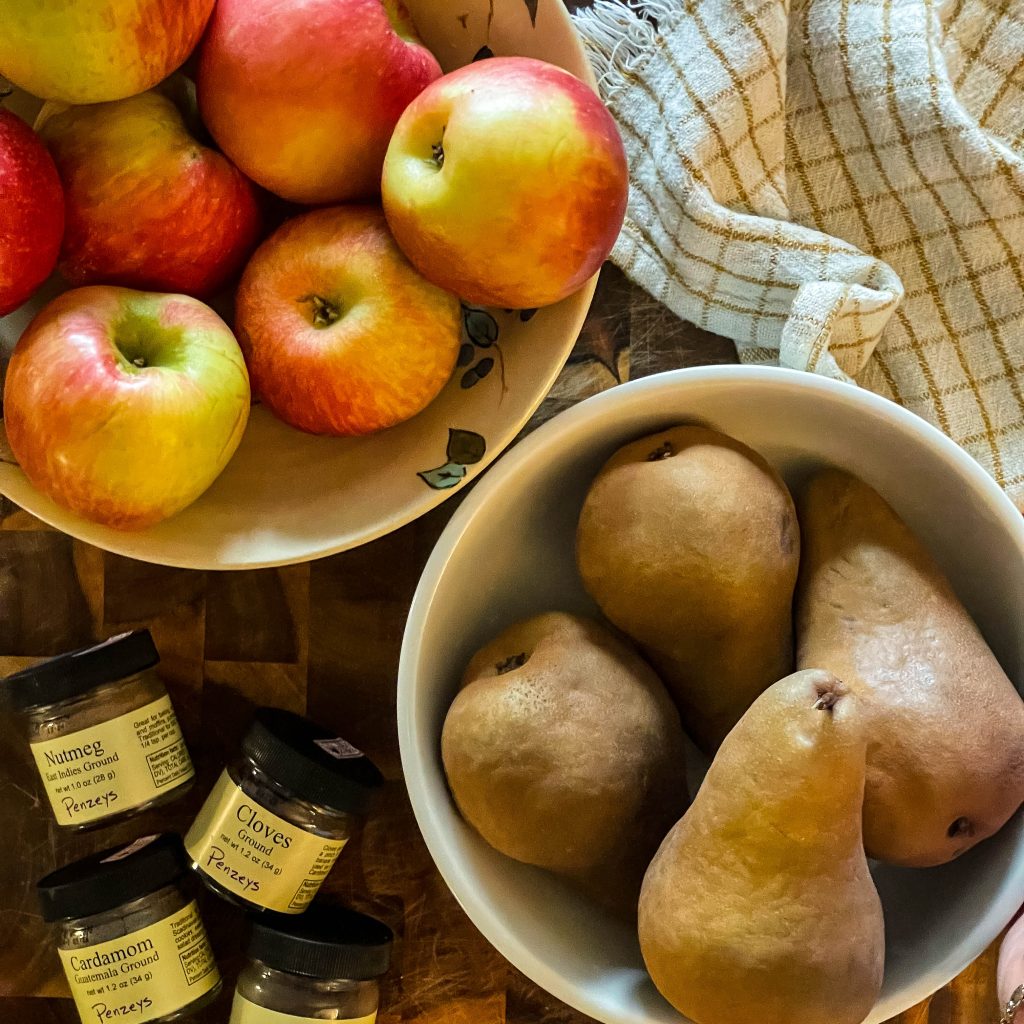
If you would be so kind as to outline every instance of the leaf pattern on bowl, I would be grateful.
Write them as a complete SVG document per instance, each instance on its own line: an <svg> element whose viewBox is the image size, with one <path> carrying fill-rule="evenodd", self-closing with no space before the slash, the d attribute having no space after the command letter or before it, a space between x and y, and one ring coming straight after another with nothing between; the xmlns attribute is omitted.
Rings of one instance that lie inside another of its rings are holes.
<svg viewBox="0 0 1024 1024"><path fill-rule="evenodd" d="M525 5L533 28L536 28L539 4L539 0L524 0ZM495 55L490 46L485 44L475 54L471 62L494 57ZM494 17L494 0L489 0L489 7L487 21L487 36L489 41L491 25ZM457 20L464 30L468 28L469 13L455 15Z"/></svg>
<svg viewBox="0 0 1024 1024"><path fill-rule="evenodd" d="M460 349L457 361L458 367L467 367L460 378L460 386L464 389L471 388L489 375L494 368L496 359L493 355L479 353L477 349L484 350L493 349L501 366L502 386L503 394L505 389L503 357L498 342L500 330L497 321L493 315L485 309L462 304L463 331L466 339Z"/></svg>
<svg viewBox="0 0 1024 1024"><path fill-rule="evenodd" d="M467 472L466 466L455 463L448 463L443 466L427 471L422 471L416 474L432 488L438 490L448 489L457 485L465 476Z"/></svg>
<svg viewBox="0 0 1024 1024"><path fill-rule="evenodd" d="M476 432L458 428L450 428L446 453L446 464L417 474L430 487L436 489L448 489L454 487L466 476L469 466L480 462L486 453L487 447L485 438Z"/></svg>
<svg viewBox="0 0 1024 1024"><path fill-rule="evenodd" d="M493 368L495 362L493 358L487 357L481 359L473 366L468 369L462 376L460 382L460 386L465 389L469 388L473 386L489 374Z"/></svg>

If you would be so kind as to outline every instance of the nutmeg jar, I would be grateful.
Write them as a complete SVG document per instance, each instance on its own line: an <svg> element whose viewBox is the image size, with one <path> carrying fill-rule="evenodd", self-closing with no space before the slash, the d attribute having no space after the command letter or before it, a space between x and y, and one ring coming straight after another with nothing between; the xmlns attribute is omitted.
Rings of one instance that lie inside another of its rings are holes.
<svg viewBox="0 0 1024 1024"><path fill-rule="evenodd" d="M193 782L194 769L166 688L153 670L160 658L148 629L117 635L100 643L50 659L7 677L3 688L27 725L31 750L58 825L80 830L109 824L181 796Z"/></svg>
<svg viewBox="0 0 1024 1024"><path fill-rule="evenodd" d="M352 1024L375 1024L379 1003L379 979L389 968L393 936L391 928L372 917L346 908L317 904L301 917L283 917L269 913L253 921L247 950L248 962L239 975L229 1024L302 1024L327 1020Z"/></svg>
<svg viewBox="0 0 1024 1024"><path fill-rule="evenodd" d="M296 714L279 709L260 708L242 743L239 758L226 767L185 838L186 849L204 884L223 897L250 910L269 910L287 914L301 914L313 899L350 836L358 819L366 812L372 792L383 781L379 771L365 755L342 738Z"/></svg>
<svg viewBox="0 0 1024 1024"><path fill-rule="evenodd" d="M127 1019L139 1022L169 1022L188 1017L212 1002L221 988L220 976L195 902L189 890L190 875L179 836L168 834L145 837L125 846L102 851L59 869L37 882L37 892L44 919L58 926L57 948L79 1015L84 1023Z"/></svg>

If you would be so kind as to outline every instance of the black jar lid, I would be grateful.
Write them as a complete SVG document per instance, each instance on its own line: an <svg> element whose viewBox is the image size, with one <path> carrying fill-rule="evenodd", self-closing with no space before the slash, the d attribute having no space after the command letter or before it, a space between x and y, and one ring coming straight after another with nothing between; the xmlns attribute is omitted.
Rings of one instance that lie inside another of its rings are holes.
<svg viewBox="0 0 1024 1024"><path fill-rule="evenodd" d="M128 844L101 851L60 868L38 881L36 887L43 918L47 921L86 917L112 910L124 904L151 894L181 878L187 871L188 861L179 835L167 833L140 838Z"/></svg>
<svg viewBox="0 0 1024 1024"><path fill-rule="evenodd" d="M366 812L372 793L384 780L376 765L360 751L334 733L292 712L274 708L261 708L256 711L252 726L242 742L242 753L268 775L299 798L337 811L358 814Z"/></svg>
<svg viewBox="0 0 1024 1024"><path fill-rule="evenodd" d="M156 665L161 659L148 628L114 636L94 645L57 656L8 676L4 684L15 707L21 710L62 701L80 695L97 686L125 678Z"/></svg>
<svg viewBox="0 0 1024 1024"><path fill-rule="evenodd" d="M300 916L266 913L252 921L247 955L275 970L321 979L369 980L382 976L389 968L394 934L382 921L348 908L318 902Z"/></svg>

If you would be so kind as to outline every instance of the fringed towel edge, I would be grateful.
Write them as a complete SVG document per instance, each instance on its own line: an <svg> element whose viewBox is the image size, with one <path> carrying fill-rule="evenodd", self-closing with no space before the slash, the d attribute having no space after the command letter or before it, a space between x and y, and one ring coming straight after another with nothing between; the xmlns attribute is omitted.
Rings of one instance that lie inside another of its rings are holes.
<svg viewBox="0 0 1024 1024"><path fill-rule="evenodd" d="M592 6L580 9L572 17L581 36L603 98L610 103L628 86L632 77L640 73L657 45L658 34L681 16L679 0L596 0Z"/></svg>

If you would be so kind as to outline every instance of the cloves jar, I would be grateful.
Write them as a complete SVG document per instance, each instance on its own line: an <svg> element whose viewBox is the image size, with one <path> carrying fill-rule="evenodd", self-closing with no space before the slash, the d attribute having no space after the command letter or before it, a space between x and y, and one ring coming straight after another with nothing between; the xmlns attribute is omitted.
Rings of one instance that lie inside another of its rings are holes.
<svg viewBox="0 0 1024 1024"><path fill-rule="evenodd" d="M110 1021L169 1022L188 1017L212 1002L221 988L221 979L196 904L188 888L192 883L180 836L167 834L144 837L129 844L97 853L55 871L37 882L37 892L44 919L58 927L57 948L82 1024L106 1024Z"/></svg>
<svg viewBox="0 0 1024 1024"><path fill-rule="evenodd" d="M300 914L308 907L348 840L358 819L365 814L372 792L383 781L379 771L365 755L342 738L296 714L279 709L260 708L242 742L240 756L224 770L184 840L186 849L204 884L223 897L250 910Z"/></svg>
<svg viewBox="0 0 1024 1024"><path fill-rule="evenodd" d="M27 724L30 748L58 825L78 829L105 826L182 795L193 782L194 769L166 688L153 670L160 658L148 629L117 635L100 643L50 659L7 677L3 688Z"/></svg>
<svg viewBox="0 0 1024 1024"><path fill-rule="evenodd" d="M248 961L238 978L229 1024L303 1024L328 1020L350 1024L375 1024L379 1002L379 979L389 968L393 936L391 929L377 919L346 908L316 905L300 918L268 914L253 922L247 951Z"/></svg>

